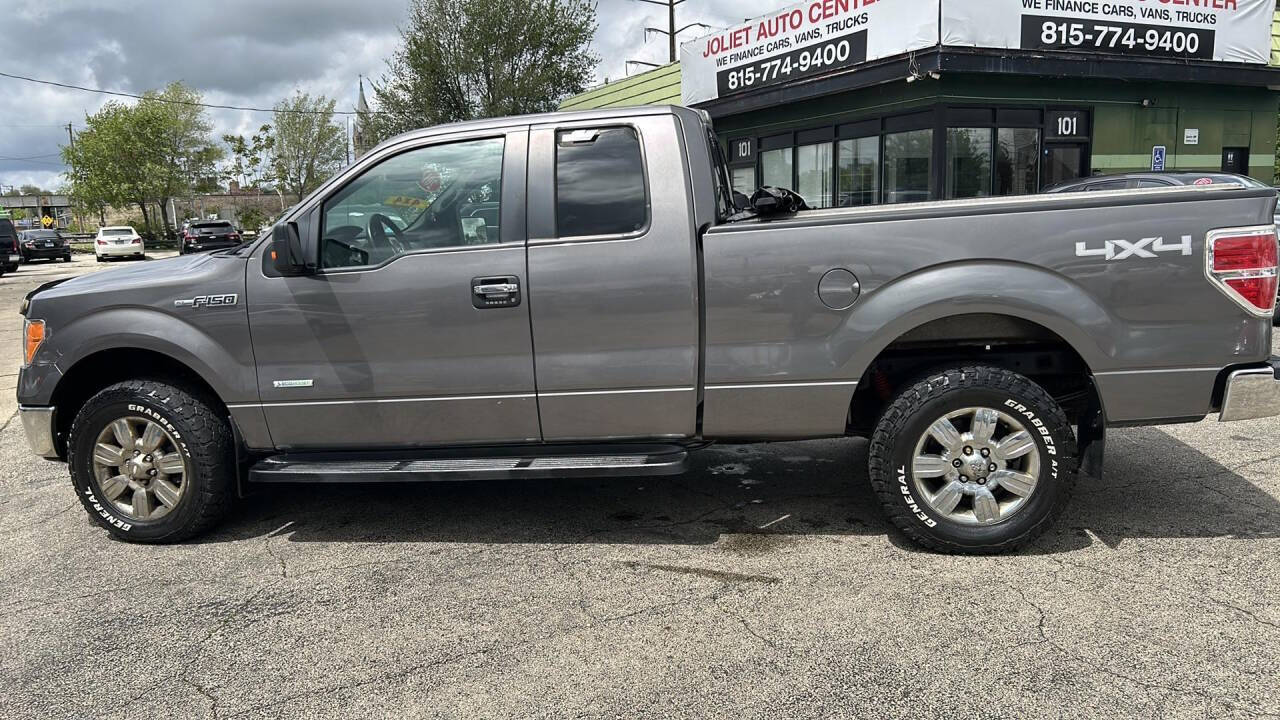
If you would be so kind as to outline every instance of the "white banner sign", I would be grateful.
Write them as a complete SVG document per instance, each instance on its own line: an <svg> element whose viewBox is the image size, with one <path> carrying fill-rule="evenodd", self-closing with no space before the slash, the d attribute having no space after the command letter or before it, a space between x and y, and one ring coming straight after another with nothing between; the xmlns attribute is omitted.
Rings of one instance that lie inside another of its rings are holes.
<svg viewBox="0 0 1280 720"><path fill-rule="evenodd" d="M1151 57L1267 64L1275 0L1038 0L943 0L942 45L1033 50L1060 50Z"/></svg>
<svg viewBox="0 0 1280 720"><path fill-rule="evenodd" d="M774 13L683 44L680 53L683 103L689 105L850 68L867 61L938 45L939 0L807 0Z"/></svg>

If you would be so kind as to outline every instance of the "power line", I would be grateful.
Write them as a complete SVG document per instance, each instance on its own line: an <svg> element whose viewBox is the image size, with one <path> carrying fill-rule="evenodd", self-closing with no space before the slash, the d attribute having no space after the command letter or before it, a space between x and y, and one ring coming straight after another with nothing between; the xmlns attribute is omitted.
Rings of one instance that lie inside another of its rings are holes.
<svg viewBox="0 0 1280 720"><path fill-rule="evenodd" d="M62 163L56 163L38 160L14 157L0 156L0 160L7 161L13 161L24 162L34 164L47 165L57 167L67 167Z"/></svg>
<svg viewBox="0 0 1280 720"><path fill-rule="evenodd" d="M18 80L62 88L101 94L180 105L219 109L256 112L333 115L359 115L358 111L338 111L328 112L312 110L300 110L288 109L280 110L245 106L223 105L173 99L154 96L150 97L133 93L93 88L18 75L4 72L0 72L0 76ZM377 111L369 111L370 114L381 114Z"/></svg>
<svg viewBox="0 0 1280 720"><path fill-rule="evenodd" d="M45 154L17 157L0 156L0 159L15 160L33 160L51 157L59 157L62 153L49 153Z"/></svg>

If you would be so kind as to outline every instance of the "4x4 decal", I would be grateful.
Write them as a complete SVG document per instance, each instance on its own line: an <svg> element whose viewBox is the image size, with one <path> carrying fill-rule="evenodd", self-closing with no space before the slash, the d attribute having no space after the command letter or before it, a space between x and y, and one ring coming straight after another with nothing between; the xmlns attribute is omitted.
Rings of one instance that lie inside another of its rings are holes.
<svg viewBox="0 0 1280 720"><path fill-rule="evenodd" d="M1182 256L1191 256L1193 252L1191 235L1182 235L1178 243L1166 243L1163 237L1151 237L1132 242L1121 239L1105 241L1102 248L1089 248L1087 240L1075 243L1075 254L1079 257L1101 257L1108 261L1126 259L1131 257L1144 258L1156 258L1158 253L1179 251Z"/></svg>

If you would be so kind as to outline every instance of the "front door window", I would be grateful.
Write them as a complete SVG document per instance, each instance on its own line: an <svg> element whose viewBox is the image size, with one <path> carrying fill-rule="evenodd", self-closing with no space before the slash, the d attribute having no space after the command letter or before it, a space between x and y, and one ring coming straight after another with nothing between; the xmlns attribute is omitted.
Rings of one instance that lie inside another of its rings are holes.
<svg viewBox="0 0 1280 720"><path fill-rule="evenodd" d="M338 269L380 265L403 254L421 250L500 243L500 203L504 140L497 137L418 148L389 158L370 168L324 203L321 254L323 268Z"/></svg>

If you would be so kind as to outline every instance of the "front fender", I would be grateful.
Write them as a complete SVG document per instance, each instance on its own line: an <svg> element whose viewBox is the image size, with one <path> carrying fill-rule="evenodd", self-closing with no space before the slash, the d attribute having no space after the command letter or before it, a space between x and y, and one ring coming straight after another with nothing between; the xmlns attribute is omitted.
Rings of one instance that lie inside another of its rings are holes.
<svg viewBox="0 0 1280 720"><path fill-rule="evenodd" d="M97 353L108 350L135 349L161 353L183 364L202 378L225 403L257 401L256 378L243 308L212 309L201 311L199 325L152 308L132 306L106 308L86 314L49 328L49 338L39 350L32 364L20 374L18 393L20 404L45 405L50 403L58 379Z"/></svg>

